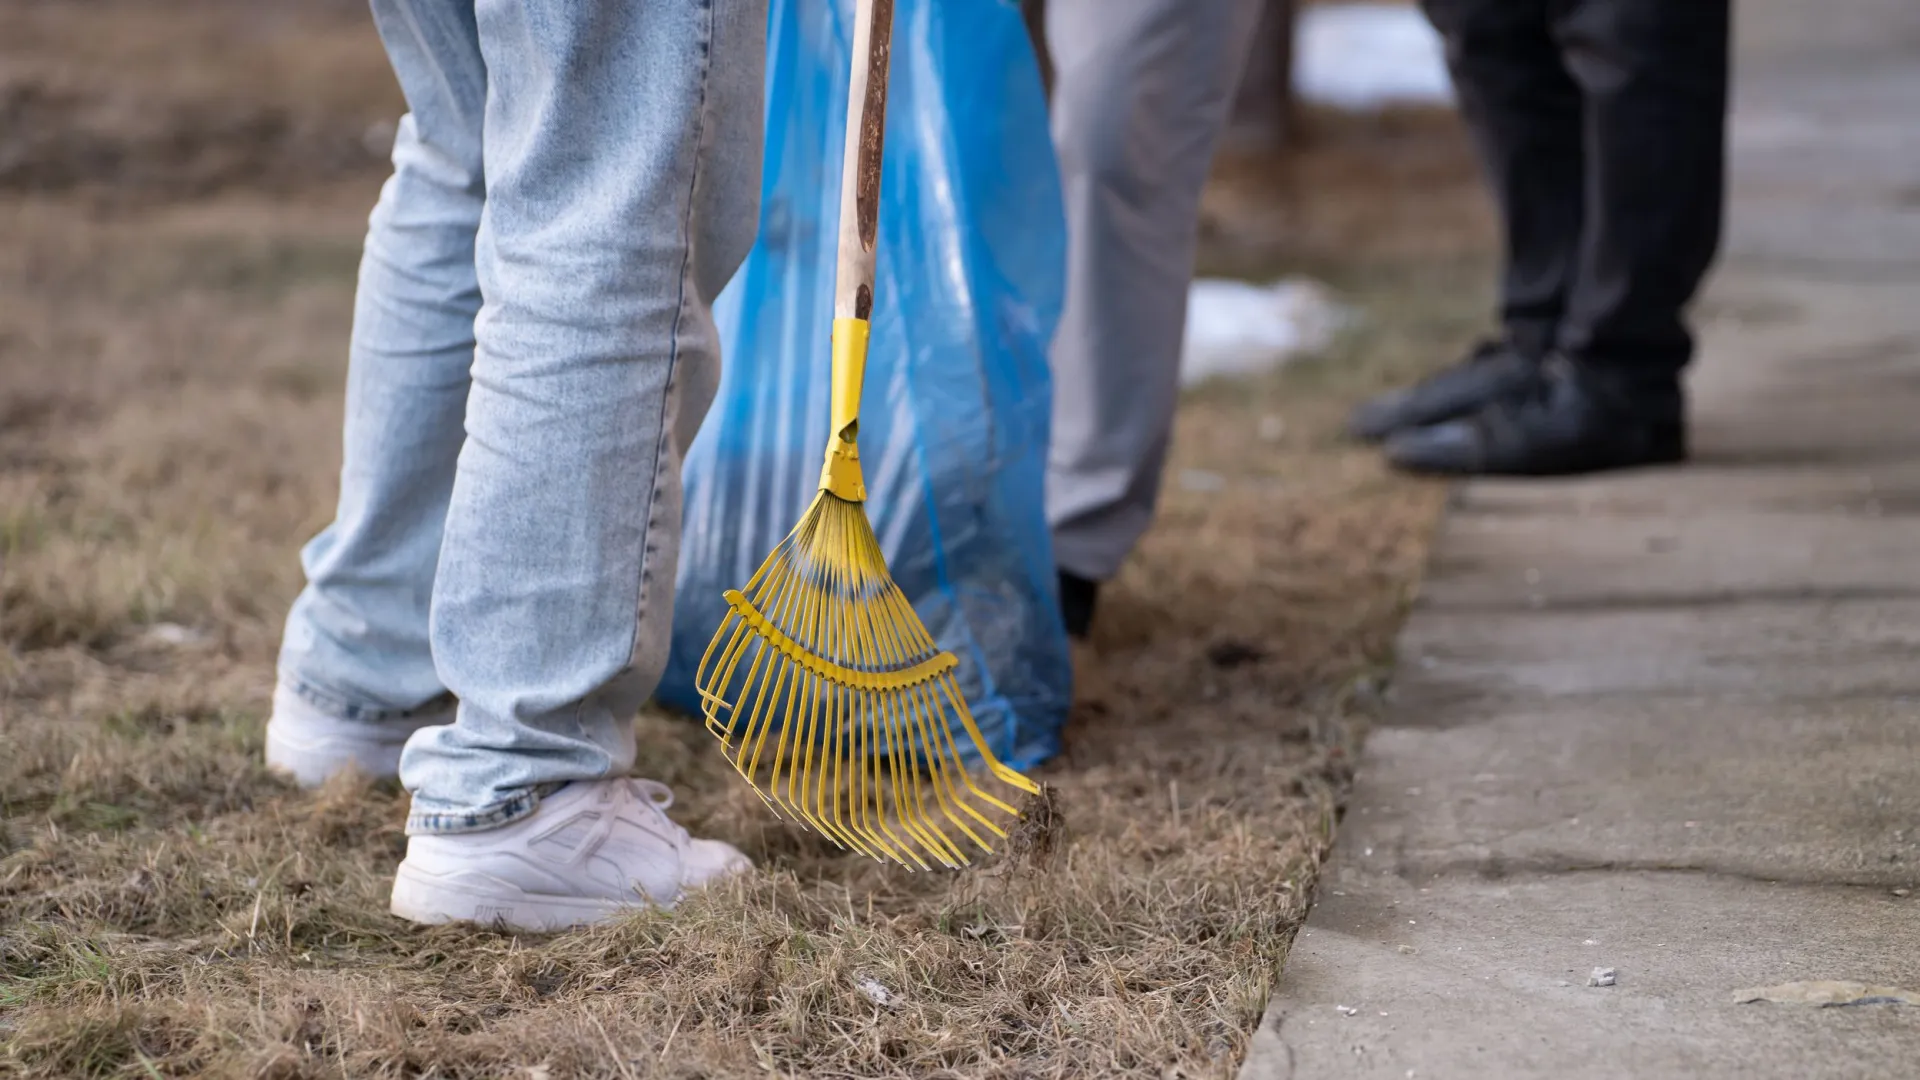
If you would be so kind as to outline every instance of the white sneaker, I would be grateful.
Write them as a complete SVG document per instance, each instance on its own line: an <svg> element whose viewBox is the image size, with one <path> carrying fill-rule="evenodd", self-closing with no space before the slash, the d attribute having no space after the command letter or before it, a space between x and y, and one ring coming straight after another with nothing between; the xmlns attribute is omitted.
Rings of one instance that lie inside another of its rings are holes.
<svg viewBox="0 0 1920 1080"><path fill-rule="evenodd" d="M353 767L373 778L397 777L400 754L408 738L421 727L453 723L456 708L452 705L399 720L371 722L341 720L323 713L284 685L275 687L272 714L266 726L266 763L271 770L287 775L303 788L319 787L337 773Z"/></svg>
<svg viewBox="0 0 1920 1080"><path fill-rule="evenodd" d="M532 815L499 828L469 833L416 835L409 839L407 855L396 873L390 911L413 922L430 924L468 920L530 932L553 931L608 919L626 908L647 905L670 907L687 892L752 866L743 854L726 843L693 838L665 815L674 798L669 787L651 780L621 779L573 782L542 801Z"/></svg>

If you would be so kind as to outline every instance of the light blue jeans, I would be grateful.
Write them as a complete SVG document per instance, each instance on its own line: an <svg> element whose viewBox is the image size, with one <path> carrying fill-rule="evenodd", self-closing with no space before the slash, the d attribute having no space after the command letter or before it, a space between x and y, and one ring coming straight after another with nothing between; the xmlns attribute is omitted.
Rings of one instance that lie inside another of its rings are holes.
<svg viewBox="0 0 1920 1080"><path fill-rule="evenodd" d="M717 385L719 356L709 306L750 248L758 219L766 0L372 0L374 16L410 109L395 138L394 170L371 217L358 286L349 365L340 499L335 521L302 552L308 583L289 616L278 669L282 683L336 718L399 724L454 695L458 721L421 729L406 743L400 776L413 797L409 833L492 828L532 812L541 794L567 782L625 774L634 765L633 717L665 665L681 517L680 462Z"/></svg>

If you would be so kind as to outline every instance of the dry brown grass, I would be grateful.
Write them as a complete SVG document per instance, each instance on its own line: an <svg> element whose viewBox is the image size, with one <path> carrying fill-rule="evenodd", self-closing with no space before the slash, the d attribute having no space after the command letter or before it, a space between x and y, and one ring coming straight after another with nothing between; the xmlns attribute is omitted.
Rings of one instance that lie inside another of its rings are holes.
<svg viewBox="0 0 1920 1080"><path fill-rule="evenodd" d="M1478 266L1352 237L1310 252L1243 238L1232 257L1328 267L1369 318L1327 357L1274 378L1201 389L1185 404L1161 522L1104 605L1097 637L1104 693L1076 713L1064 757L1047 769L1060 827L1019 854L968 874L909 874L854 859L776 824L728 773L697 724L653 713L639 719L645 769L681 790L684 822L742 845L764 869L750 880L661 914L547 939L407 926L385 913L385 889L402 849L403 795L390 786L345 781L314 795L293 791L260 768L261 733L280 618L299 581L295 550L325 519L333 497L345 329L358 236L376 173L260 194L228 176L212 197L162 181L110 202L62 183L0 197L0 690L0 1071L28 1076L969 1076L1226 1075L1238 1061L1324 855L1360 721L1421 559L1439 493L1389 478L1370 455L1334 437L1340 409L1358 393L1445 357L1477 322ZM337 62L359 71L370 40L321 13ZM1343 187L1333 201L1419 196L1378 184ZM861 990L866 979L890 992L885 1006Z"/></svg>
<svg viewBox="0 0 1920 1080"><path fill-rule="evenodd" d="M0 45L7 57L0 69L0 190L78 190L104 200L209 192L238 185L277 188L365 169L386 153L399 96L378 49L371 44L366 3L352 0L10 0L0 6Z"/></svg>
<svg viewBox="0 0 1920 1080"><path fill-rule="evenodd" d="M1442 263L1483 258L1496 225L1491 204L1478 182L1477 163L1462 125L1452 113L1426 107L1397 107L1371 114L1347 114L1303 106L1294 133L1294 144L1283 152L1237 151L1222 155L1203 204L1202 228L1208 242L1205 260L1215 272L1260 273L1278 263L1335 273L1358 262Z"/></svg>

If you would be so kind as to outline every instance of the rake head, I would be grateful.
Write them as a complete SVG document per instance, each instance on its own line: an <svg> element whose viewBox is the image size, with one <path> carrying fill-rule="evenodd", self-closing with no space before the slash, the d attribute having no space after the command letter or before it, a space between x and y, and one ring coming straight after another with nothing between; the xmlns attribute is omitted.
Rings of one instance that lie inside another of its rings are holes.
<svg viewBox="0 0 1920 1080"><path fill-rule="evenodd" d="M1037 795L1038 785L1000 762L988 747L954 680L955 655L940 650L890 575L862 505L822 488L804 518L762 565L744 589L724 594L730 607L695 676L708 728L721 742L724 754L775 813L816 830L844 848L909 867L960 866L971 860L948 826L984 853L993 850L981 832L1007 837L1001 822L1017 819L1017 809L983 789L963 765L953 731L957 720L995 781Z"/></svg>

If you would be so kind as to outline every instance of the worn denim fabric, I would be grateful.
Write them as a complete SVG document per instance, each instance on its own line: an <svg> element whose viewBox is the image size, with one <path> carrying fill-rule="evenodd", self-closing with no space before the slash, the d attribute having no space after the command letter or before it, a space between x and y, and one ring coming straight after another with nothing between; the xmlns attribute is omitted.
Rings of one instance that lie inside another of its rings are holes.
<svg viewBox="0 0 1920 1080"><path fill-rule="evenodd" d="M400 776L413 797L410 833L492 828L533 811L541 794L569 782L624 774L634 766L633 716L665 665L681 510L680 461L714 392L719 360L709 306L750 248L758 216L766 0L373 0L374 17L411 111L398 128L390 178L372 215L360 275L349 364L341 493L335 521L302 552L308 584L290 614L279 665L282 682L335 717L398 724L450 693L460 701L455 724L422 728L406 743Z"/></svg>

